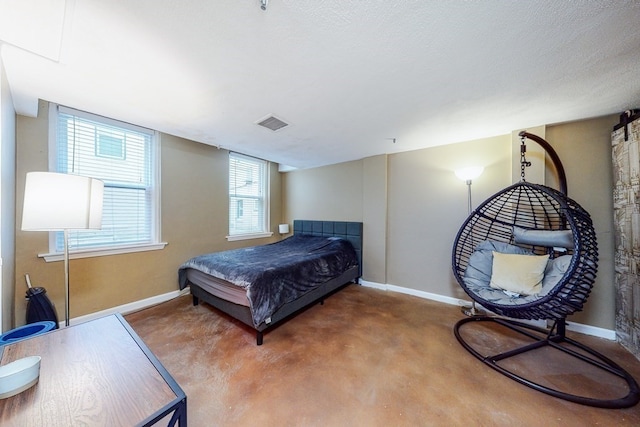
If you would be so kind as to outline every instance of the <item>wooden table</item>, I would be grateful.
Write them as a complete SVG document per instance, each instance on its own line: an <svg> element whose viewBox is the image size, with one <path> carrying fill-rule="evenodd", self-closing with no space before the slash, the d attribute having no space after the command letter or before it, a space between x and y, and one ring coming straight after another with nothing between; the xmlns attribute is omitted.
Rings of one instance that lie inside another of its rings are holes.
<svg viewBox="0 0 640 427"><path fill-rule="evenodd" d="M187 427L187 402L185 393L123 318L117 314L62 329L57 330L0 347L0 366L27 356L41 355L40 379L36 385L17 395L0 401L0 426L72 426L79 425L102 426L149 426L166 417L170 426Z"/></svg>

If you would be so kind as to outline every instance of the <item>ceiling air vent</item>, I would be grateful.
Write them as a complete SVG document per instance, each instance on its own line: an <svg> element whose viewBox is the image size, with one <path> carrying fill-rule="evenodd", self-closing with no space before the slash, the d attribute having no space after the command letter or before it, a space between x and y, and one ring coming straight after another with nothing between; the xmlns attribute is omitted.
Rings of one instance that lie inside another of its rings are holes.
<svg viewBox="0 0 640 427"><path fill-rule="evenodd" d="M277 131L289 125L289 124L276 117L272 115L270 115L265 118L260 120L261 121L256 122L257 124L273 131Z"/></svg>

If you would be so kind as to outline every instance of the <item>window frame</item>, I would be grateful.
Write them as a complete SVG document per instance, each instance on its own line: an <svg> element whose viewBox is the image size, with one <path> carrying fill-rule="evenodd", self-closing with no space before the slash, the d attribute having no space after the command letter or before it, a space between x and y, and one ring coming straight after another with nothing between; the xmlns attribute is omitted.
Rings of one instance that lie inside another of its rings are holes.
<svg viewBox="0 0 640 427"><path fill-rule="evenodd" d="M57 165L57 136L59 112L76 116L112 126L151 134L151 178L152 186L151 197L152 201L150 225L150 241L145 243L119 244L70 250L69 259L85 258L157 250L163 249L168 243L161 240L161 173L160 169L161 161L161 137L160 132L79 110L52 103L49 107L48 148L48 170L54 172L58 172ZM56 242L57 234L62 232L50 231L49 236L49 252L37 255L48 262L64 260L63 252L56 250Z"/></svg>
<svg viewBox="0 0 640 427"><path fill-rule="evenodd" d="M229 151L228 156L228 171L227 176L228 180L227 191L228 209L229 213L227 241L235 241L270 237L274 234L270 230L271 227L270 222L270 162L266 160L235 152ZM231 223L237 218L232 218L231 211L232 197L229 190L231 179L231 161L233 157L240 158L252 161L264 162L264 173L262 178L264 187L263 206L264 212L263 229L260 231L245 233L231 234Z"/></svg>

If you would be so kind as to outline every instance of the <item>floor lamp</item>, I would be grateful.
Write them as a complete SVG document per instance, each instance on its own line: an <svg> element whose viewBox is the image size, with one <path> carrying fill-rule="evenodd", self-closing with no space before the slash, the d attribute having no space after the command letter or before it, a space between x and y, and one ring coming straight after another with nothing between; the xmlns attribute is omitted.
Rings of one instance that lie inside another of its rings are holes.
<svg viewBox="0 0 640 427"><path fill-rule="evenodd" d="M63 231L64 237L65 300L65 326L69 326L69 261L68 238L69 230L90 229L101 229L104 185L102 181L82 176L59 173L45 172L29 172L26 176L22 223L22 231Z"/></svg>
<svg viewBox="0 0 640 427"><path fill-rule="evenodd" d="M461 169L455 171L455 174L457 177L465 182L468 188L468 214L470 215L473 209L472 205L472 201L471 188L472 180L478 178L482 173L484 169L483 167L469 167ZM462 311L464 315L471 316L475 316L483 314L480 310L477 309L475 300L472 300L472 304L471 307L462 307Z"/></svg>

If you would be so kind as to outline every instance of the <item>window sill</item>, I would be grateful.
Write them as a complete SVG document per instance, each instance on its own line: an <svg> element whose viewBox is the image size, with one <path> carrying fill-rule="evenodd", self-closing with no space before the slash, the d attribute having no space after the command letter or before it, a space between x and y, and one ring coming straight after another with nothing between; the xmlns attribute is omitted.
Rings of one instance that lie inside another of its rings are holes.
<svg viewBox="0 0 640 427"><path fill-rule="evenodd" d="M254 239L270 237L273 235L273 232L265 232L261 233L243 234L235 235L231 235L225 237L229 241L236 241Z"/></svg>
<svg viewBox="0 0 640 427"><path fill-rule="evenodd" d="M169 243L165 242L159 242L161 243L140 245L124 246L110 248L106 248L69 252L69 259L75 259L96 257L113 255L129 253L149 251L159 250L163 249ZM65 255L61 253L46 253L44 254L38 254L38 257L43 258L47 262L63 261Z"/></svg>

